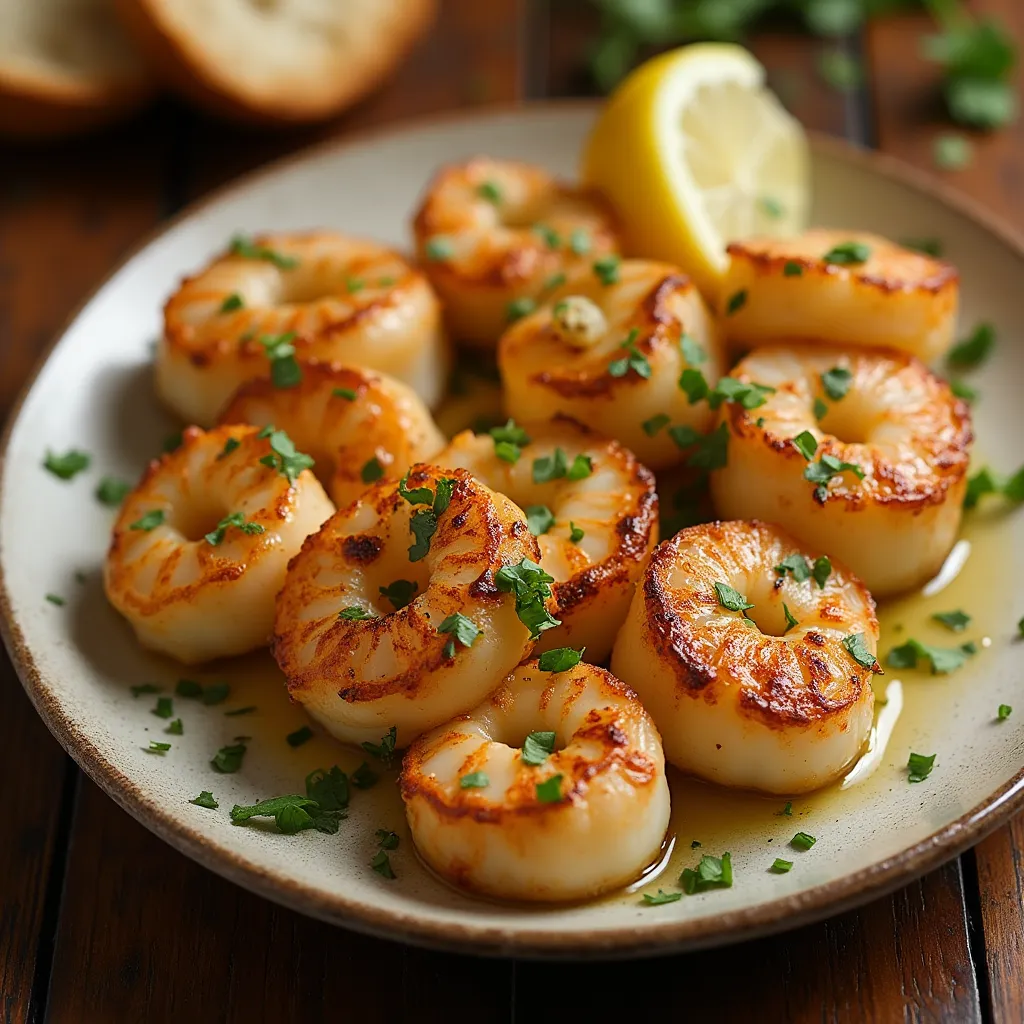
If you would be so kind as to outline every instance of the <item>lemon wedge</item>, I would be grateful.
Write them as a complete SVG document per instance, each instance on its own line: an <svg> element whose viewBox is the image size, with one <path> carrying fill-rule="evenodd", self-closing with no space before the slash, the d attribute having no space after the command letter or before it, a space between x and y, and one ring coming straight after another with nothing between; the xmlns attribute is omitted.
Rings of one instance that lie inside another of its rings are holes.
<svg viewBox="0 0 1024 1024"><path fill-rule="evenodd" d="M582 171L583 180L603 192L621 217L627 254L669 261L685 268L708 298L715 300L727 263L725 248L729 241L758 234L793 235L804 229L809 205L809 153L804 130L765 85L765 70L747 50L733 44L689 45L653 58L632 72L610 97L586 143Z"/></svg>

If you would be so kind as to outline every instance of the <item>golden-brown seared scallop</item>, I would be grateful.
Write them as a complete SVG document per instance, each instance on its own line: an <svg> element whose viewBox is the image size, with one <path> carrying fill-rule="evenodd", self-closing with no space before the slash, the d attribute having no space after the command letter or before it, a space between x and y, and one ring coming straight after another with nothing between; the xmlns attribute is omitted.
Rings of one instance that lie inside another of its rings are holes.
<svg viewBox="0 0 1024 1024"><path fill-rule="evenodd" d="M709 431L714 418L708 404L683 388L683 371L698 373L713 388L723 369L723 354L718 328L693 283L683 273L666 264L628 259L577 275L561 286L543 308L513 325L501 339L498 356L508 413L521 422L547 419L561 412L624 443L646 465L656 470L680 462L694 434Z"/></svg>
<svg viewBox="0 0 1024 1024"><path fill-rule="evenodd" d="M732 371L732 377L774 388L760 407L746 410L739 402L722 405L721 417L729 432L727 464L712 474L712 495L719 515L730 518L757 518L779 523L804 542L833 554L852 568L877 598L922 585L939 569L955 540L960 524L972 433L968 406L915 358L892 351L849 351L806 345L757 349Z"/></svg>
<svg viewBox="0 0 1024 1024"><path fill-rule="evenodd" d="M487 486L507 496L523 509L540 545L540 564L556 581L552 586L560 625L542 633L537 651L566 646L585 648L588 661L605 661L625 616L636 582L657 539L658 503L653 475L626 449L565 418L519 427L512 423L483 436L463 431L434 459L438 465L463 467Z"/></svg>
<svg viewBox="0 0 1024 1024"><path fill-rule="evenodd" d="M301 450L314 456L317 474L339 508L351 503L373 482L385 475L394 478L402 475L413 463L430 460L446 443L422 401L408 386L389 376L362 369L310 360L297 363L299 380L291 387L276 387L270 377L257 378L241 386L219 418L224 423L272 424L286 431Z"/></svg>
<svg viewBox="0 0 1024 1024"><path fill-rule="evenodd" d="M534 307L565 275L619 249L616 231L609 209L597 195L555 179L543 169L525 164L481 157L443 169L431 184L414 221L417 250L426 272L444 304L446 320L456 340L492 349L510 320Z"/></svg>
<svg viewBox="0 0 1024 1024"><path fill-rule="evenodd" d="M755 238L728 245L729 267L721 293L725 327L730 340L740 349L801 338L840 345L860 345L900 349L929 363L946 352L954 338L960 283L954 266L865 232L813 229L795 238Z"/></svg>
<svg viewBox="0 0 1024 1024"><path fill-rule="evenodd" d="M872 599L862 583L844 569L803 548L779 528L756 522L718 522L686 528L656 548L613 651L611 670L636 690L662 735L667 759L682 770L721 784L778 793L806 792L829 783L858 755L871 729L873 705L872 676L879 633Z"/></svg>
<svg viewBox="0 0 1024 1024"><path fill-rule="evenodd" d="M406 383L432 408L442 398L448 366L448 351L442 327L439 304L424 276L396 253L380 245L329 232L303 234L271 234L252 239L236 238L230 249L196 275L186 279L164 308L165 331L158 347L156 367L157 391L164 402L187 422L210 425L238 386L273 369L287 379L287 362L294 354L362 366L389 374Z"/></svg>
<svg viewBox="0 0 1024 1024"><path fill-rule="evenodd" d="M131 623L141 644L190 664L248 651L268 643L274 619L274 599L283 582L289 559L333 512L333 506L309 468L311 460L297 451L285 433L240 426L222 426L208 432L195 428L186 429L181 447L151 464L136 489L125 499L115 525L105 565L105 587L109 601Z"/></svg>
<svg viewBox="0 0 1024 1024"><path fill-rule="evenodd" d="M583 663L564 671L543 672L535 660L519 666L489 698L473 710L420 738L405 755L400 783L411 832L420 853L434 869L458 885L499 898L538 901L561 901L589 898L636 879L657 857L669 823L670 800L660 736L634 692L606 670Z"/></svg>
<svg viewBox="0 0 1024 1024"><path fill-rule="evenodd" d="M529 650L531 632L518 616L516 595L502 587L498 577L503 567L535 563L540 553L521 512L506 497L492 492L464 472L416 464L402 483L380 482L330 519L319 533L309 538L291 564L277 603L273 652L287 680L290 695L340 740L372 742L396 725L399 746L478 703Z"/></svg>

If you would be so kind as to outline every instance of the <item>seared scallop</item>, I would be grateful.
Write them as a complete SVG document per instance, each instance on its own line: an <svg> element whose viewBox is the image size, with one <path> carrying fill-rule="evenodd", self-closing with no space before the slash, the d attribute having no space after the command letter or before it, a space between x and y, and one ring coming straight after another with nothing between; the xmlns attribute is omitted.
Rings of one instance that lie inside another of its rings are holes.
<svg viewBox="0 0 1024 1024"><path fill-rule="evenodd" d="M670 801L659 734L634 692L606 670L582 662L565 671L544 671L536 660L522 664L480 706L421 737L405 755L400 785L413 838L426 863L459 886L500 898L537 901L563 901L589 898L634 880L658 857L669 822Z"/></svg>
<svg viewBox="0 0 1024 1024"><path fill-rule="evenodd" d="M851 567L878 598L923 585L940 567L959 533L972 434L969 407L917 359L892 351L838 350L819 345L758 348L731 372L734 379L761 384L763 404L750 409L737 402L721 406L722 422L729 433L726 465L712 474L712 496L719 515L730 518L756 518L778 523L807 544L832 554Z"/></svg>
<svg viewBox="0 0 1024 1024"><path fill-rule="evenodd" d="M728 245L729 266L721 294L725 328L733 346L743 349L766 344L805 339L840 345L858 345L899 349L930 363L946 352L955 336L960 276L952 265L865 232L812 229L795 238L753 238Z"/></svg>
<svg viewBox="0 0 1024 1024"><path fill-rule="evenodd" d="M778 527L756 522L717 522L686 528L656 548L614 648L610 669L636 690L661 733L668 760L682 770L720 784L777 793L795 793L816 789L835 779L859 754L871 728L873 708L872 673L877 670L878 625L872 599L863 584L838 563L800 545Z"/></svg>
<svg viewBox="0 0 1024 1024"><path fill-rule="evenodd" d="M703 397L685 387L691 377L700 378L702 388L715 385L723 369L723 356L718 327L693 283L682 272L668 265L638 259L601 264L563 284L540 310L514 324L501 339L498 356L508 413L520 422L543 420L563 413L621 442L652 470L682 462L695 437L710 430L715 416Z"/></svg>

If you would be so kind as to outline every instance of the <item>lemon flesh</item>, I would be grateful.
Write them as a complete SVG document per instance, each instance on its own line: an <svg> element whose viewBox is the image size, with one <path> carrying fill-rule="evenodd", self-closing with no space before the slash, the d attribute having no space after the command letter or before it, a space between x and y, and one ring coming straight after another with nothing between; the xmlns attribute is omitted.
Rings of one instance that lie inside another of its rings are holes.
<svg viewBox="0 0 1024 1024"><path fill-rule="evenodd" d="M656 57L632 72L611 96L586 143L582 171L584 181L605 194L621 218L627 254L674 262L688 272L708 298L715 301L727 263L725 247L732 240L760 234L783 236L799 233L805 227L809 203L809 155L805 132L765 85L765 69L743 48L729 44L693 44Z"/></svg>

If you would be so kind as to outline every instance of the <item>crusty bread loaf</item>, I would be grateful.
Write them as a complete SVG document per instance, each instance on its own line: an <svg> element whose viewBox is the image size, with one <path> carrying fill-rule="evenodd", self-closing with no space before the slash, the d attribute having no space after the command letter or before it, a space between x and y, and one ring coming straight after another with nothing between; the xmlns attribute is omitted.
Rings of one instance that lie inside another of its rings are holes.
<svg viewBox="0 0 1024 1024"><path fill-rule="evenodd" d="M111 0L0 0L0 134L15 137L44 137L78 132L117 118L140 106L151 95L149 81L143 62L117 20Z"/></svg>
<svg viewBox="0 0 1024 1024"><path fill-rule="evenodd" d="M388 73L432 20L437 0L115 0L120 15L160 77L175 90L216 114L246 121L291 123L321 120L346 107L374 87Z"/></svg>

